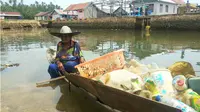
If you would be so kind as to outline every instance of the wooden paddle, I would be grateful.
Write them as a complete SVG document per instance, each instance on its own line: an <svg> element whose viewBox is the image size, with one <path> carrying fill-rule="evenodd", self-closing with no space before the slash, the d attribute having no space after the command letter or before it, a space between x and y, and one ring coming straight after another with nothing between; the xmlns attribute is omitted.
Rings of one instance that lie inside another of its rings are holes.
<svg viewBox="0 0 200 112"><path fill-rule="evenodd" d="M50 82L55 81L62 79L65 79L65 76L62 76L48 80L43 81L36 83L36 85L37 87L45 85Z"/></svg>

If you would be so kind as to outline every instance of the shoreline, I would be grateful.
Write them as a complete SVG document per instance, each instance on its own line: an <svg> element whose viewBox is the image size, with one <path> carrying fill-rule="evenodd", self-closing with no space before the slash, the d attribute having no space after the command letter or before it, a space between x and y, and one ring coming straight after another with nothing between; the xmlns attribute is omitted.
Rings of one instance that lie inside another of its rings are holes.
<svg viewBox="0 0 200 112"><path fill-rule="evenodd" d="M64 25L66 25L72 28L79 29L114 29L112 30L119 29L131 29L142 30L137 28L137 25L143 25L142 21L146 21L144 19L141 21L137 21L138 18L147 18L145 17L108 17L106 18L96 18L80 20L75 20L55 21L46 21L26 20L1 20L1 25L0 29L5 30L21 29L36 28L43 28L41 27L48 28L60 28ZM153 16L148 16L150 24L151 29L154 30L184 30L182 31L189 30L200 31L200 14L194 14L190 15L173 15Z"/></svg>
<svg viewBox="0 0 200 112"><path fill-rule="evenodd" d="M113 17L111 18L103 18L95 19L83 20L65 21L54 21L49 23L48 26L48 27L53 28L59 28L64 25L68 25L69 27L76 28L98 29L135 29L136 25L136 17ZM160 30L193 30L200 31L200 14L195 14L197 15L172 15L154 16L148 16L151 18L150 23L151 29ZM137 30L139 30L138 28Z"/></svg>

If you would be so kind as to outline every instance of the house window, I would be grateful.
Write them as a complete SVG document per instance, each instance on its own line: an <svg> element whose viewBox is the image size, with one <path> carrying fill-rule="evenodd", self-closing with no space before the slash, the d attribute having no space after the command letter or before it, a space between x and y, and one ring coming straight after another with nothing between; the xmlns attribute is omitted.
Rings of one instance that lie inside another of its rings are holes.
<svg viewBox="0 0 200 112"><path fill-rule="evenodd" d="M149 4L149 11L154 12L154 4Z"/></svg>
<svg viewBox="0 0 200 112"><path fill-rule="evenodd" d="M173 8L173 13L175 13L175 5Z"/></svg>
<svg viewBox="0 0 200 112"><path fill-rule="evenodd" d="M167 4L165 7L165 12L168 12L169 6Z"/></svg>
<svg viewBox="0 0 200 112"><path fill-rule="evenodd" d="M160 13L164 12L163 11L163 4L160 4Z"/></svg>
<svg viewBox="0 0 200 112"><path fill-rule="evenodd" d="M77 11L80 13L82 13L82 10Z"/></svg>

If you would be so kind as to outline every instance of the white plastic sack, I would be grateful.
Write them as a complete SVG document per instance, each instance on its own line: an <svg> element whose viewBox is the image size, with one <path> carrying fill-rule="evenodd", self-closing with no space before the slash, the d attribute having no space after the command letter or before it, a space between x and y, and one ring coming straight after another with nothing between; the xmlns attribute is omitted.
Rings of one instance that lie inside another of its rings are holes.
<svg viewBox="0 0 200 112"><path fill-rule="evenodd" d="M107 73L104 75L100 77L99 81L108 86L119 89L125 91L132 93L136 91L141 90L141 87L143 83L142 84L142 80L141 77L137 75L126 70L122 69L123 70L117 70ZM137 79L139 83L134 83L133 80L134 80Z"/></svg>

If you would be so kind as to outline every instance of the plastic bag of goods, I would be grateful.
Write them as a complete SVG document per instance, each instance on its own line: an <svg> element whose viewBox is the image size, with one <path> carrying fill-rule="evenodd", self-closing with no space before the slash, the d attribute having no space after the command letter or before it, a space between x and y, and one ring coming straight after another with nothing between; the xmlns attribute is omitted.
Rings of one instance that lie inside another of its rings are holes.
<svg viewBox="0 0 200 112"><path fill-rule="evenodd" d="M149 72L149 70L147 66L142 64L137 61L133 59L131 61L130 59L129 65L130 63L130 67L124 68L127 70L135 74L140 75L140 76Z"/></svg>
<svg viewBox="0 0 200 112"><path fill-rule="evenodd" d="M153 80L155 82L160 94L173 97L175 92L172 85L172 77L170 71L167 69L154 69L156 70L151 70L148 74L144 74L142 77L144 82L146 82L148 80Z"/></svg>
<svg viewBox="0 0 200 112"><path fill-rule="evenodd" d="M197 111L200 112L200 98L199 94L195 92L191 89L188 89L188 88L186 84L186 78L182 75L178 75L174 77L173 80L173 85L174 87L177 91L178 92L176 96L177 99L192 107Z"/></svg>
<svg viewBox="0 0 200 112"><path fill-rule="evenodd" d="M180 94L177 95L177 99L181 100L183 102L192 107L198 112L200 112L200 95L199 95L191 89L189 89L185 90L185 91L180 93Z"/></svg>
<svg viewBox="0 0 200 112"><path fill-rule="evenodd" d="M159 91L154 81L152 80L147 80L144 85L146 89L150 91L152 94L152 99L154 99L155 101L155 97L159 95L160 95Z"/></svg>
<svg viewBox="0 0 200 112"><path fill-rule="evenodd" d="M173 97L175 92L172 85L172 79L171 72L167 69L160 69L156 63L152 63L149 67L145 65L141 64L135 60L133 59L129 62L131 66L129 69L129 71L130 71L139 75L140 75L143 80L144 84L147 80L153 80L151 81L155 82L156 86L157 87L159 91L162 95L171 96Z"/></svg>
<svg viewBox="0 0 200 112"><path fill-rule="evenodd" d="M191 89L189 89L185 91L185 93L188 97L192 97L190 99L190 106L194 108L196 111L200 112L200 95L195 92Z"/></svg>
<svg viewBox="0 0 200 112"><path fill-rule="evenodd" d="M143 84L141 77L137 75L126 70L122 69L123 70L117 70L107 73L100 77L99 81L108 86L118 89L131 93L133 93L137 91L140 91Z"/></svg>
<svg viewBox="0 0 200 112"><path fill-rule="evenodd" d="M167 68L171 71L172 76L174 77L180 74L184 75L187 79L188 78L192 76L195 76L195 73L192 65L188 62L183 61L180 61L176 62L172 65Z"/></svg>
<svg viewBox="0 0 200 112"><path fill-rule="evenodd" d="M194 110L194 109L180 101L170 97L163 97L158 95L156 98L156 101L158 101L170 106L180 109L182 112L198 112Z"/></svg>

